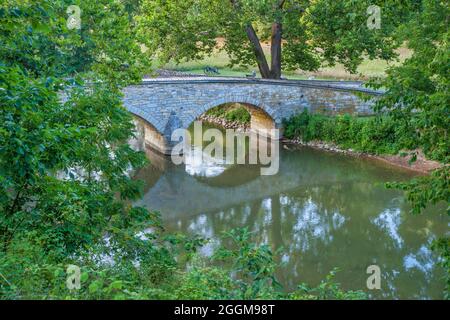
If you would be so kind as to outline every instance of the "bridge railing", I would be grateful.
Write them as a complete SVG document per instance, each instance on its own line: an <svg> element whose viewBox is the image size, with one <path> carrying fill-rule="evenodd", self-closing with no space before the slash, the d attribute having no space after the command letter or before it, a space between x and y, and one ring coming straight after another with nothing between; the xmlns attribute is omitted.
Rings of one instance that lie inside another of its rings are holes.
<svg viewBox="0 0 450 320"><path fill-rule="evenodd" d="M262 79L234 78L236 77L205 77L199 76L197 77L181 77L159 78L147 78L142 80L141 85L162 84L172 85L181 84L208 84L206 83L216 84L220 83L227 84L257 84L266 85L289 86L305 87L312 88L327 89L341 91L361 92L373 95L380 95L384 94L384 91L371 89L364 86L364 82L358 81L343 81L321 80L284 80Z"/></svg>

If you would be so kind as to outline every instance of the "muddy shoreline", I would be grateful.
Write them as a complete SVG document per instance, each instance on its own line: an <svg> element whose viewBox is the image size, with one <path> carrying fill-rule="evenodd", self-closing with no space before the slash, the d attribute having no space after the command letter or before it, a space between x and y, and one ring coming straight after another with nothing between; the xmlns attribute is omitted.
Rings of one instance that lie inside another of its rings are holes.
<svg viewBox="0 0 450 320"><path fill-rule="evenodd" d="M334 144L321 141L316 141L304 142L299 139L283 139L283 144L289 148L289 146L293 147L298 146L305 146L320 150L348 155L363 158L380 161L401 168L423 174L428 174L442 165L438 162L426 159L424 155L420 150L416 150L417 156L417 160L410 164L409 162L412 157L409 152L407 156L395 155L377 155L361 152L351 149L342 149Z"/></svg>

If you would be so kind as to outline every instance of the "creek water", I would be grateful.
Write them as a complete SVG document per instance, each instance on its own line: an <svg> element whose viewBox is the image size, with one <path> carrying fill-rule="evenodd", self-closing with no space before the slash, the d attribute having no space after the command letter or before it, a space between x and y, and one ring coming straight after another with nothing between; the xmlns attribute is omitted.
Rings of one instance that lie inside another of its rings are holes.
<svg viewBox="0 0 450 320"><path fill-rule="evenodd" d="M376 299L443 299L444 282L442 269L438 264L438 257L430 248L432 241L446 234L450 222L443 205L429 208L421 215L413 215L402 192L385 188L385 183L391 181L403 181L414 178L415 174L374 160L363 159L301 147L287 149L280 145L280 161L278 175L262 176L258 165L226 165L221 159L209 158L199 161L195 157L187 159L186 164L175 165L167 158L159 155L151 150L145 150L152 163L137 173L137 178L145 181L145 195L135 203L160 212L168 231L198 234L212 240L200 252L208 256L220 242L221 233L237 227L248 227L253 233L253 240L259 243L269 243L274 250L282 247L280 259L283 263L277 274L278 280L288 289L294 289L301 281L315 286L335 267L340 269L335 279L346 290L363 290ZM369 275L366 271L369 265L379 265L381 272L381 290L368 290L366 284Z"/></svg>

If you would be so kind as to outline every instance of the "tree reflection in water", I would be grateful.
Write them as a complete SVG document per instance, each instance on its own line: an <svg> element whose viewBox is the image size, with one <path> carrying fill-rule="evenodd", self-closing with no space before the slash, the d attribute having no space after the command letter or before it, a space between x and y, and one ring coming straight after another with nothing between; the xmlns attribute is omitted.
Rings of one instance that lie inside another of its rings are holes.
<svg viewBox="0 0 450 320"><path fill-rule="evenodd" d="M283 248L280 259L284 264L278 275L285 287L294 288L302 281L315 285L334 267L341 268L336 279L347 289L366 289L366 267L375 263L380 266L382 273L382 290L369 292L376 298L442 298L443 286L442 271L436 263L437 256L429 249L430 241L447 233L449 220L442 208L431 208L421 216L414 216L408 213L409 209L401 192L385 189L383 183L388 181L409 179L413 174L383 164L304 148L292 151L281 150L280 171L276 176L260 176L254 173L260 171L250 166L234 166L225 168L213 176L189 174L184 166L167 166L158 170L147 168L137 174L148 182L145 196L137 204L161 211L168 230L197 233L214 241L201 251L207 256L219 242L218 238L221 232L237 227L247 226L253 231L255 241L270 244L274 249Z"/></svg>

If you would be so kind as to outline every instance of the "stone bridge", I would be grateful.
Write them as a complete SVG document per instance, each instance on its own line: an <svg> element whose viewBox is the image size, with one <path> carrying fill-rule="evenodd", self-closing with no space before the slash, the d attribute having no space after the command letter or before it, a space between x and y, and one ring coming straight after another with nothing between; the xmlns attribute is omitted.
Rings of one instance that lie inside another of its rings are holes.
<svg viewBox="0 0 450 320"><path fill-rule="evenodd" d="M200 116L211 108L228 103L243 103L251 114L251 129L255 131L275 128L282 129L282 120L307 109L313 112L320 112L328 114L350 113L362 115L370 114L374 100L381 92L364 88L360 82L325 81L309 80L299 81L232 78L182 77L184 78L168 78L146 79L139 85L131 86L124 89L124 105L135 117L138 129L144 135L146 143L164 154L169 154L173 145L171 141L171 135L174 130L180 128L187 128ZM363 95L370 95L370 100L363 99Z"/></svg>

